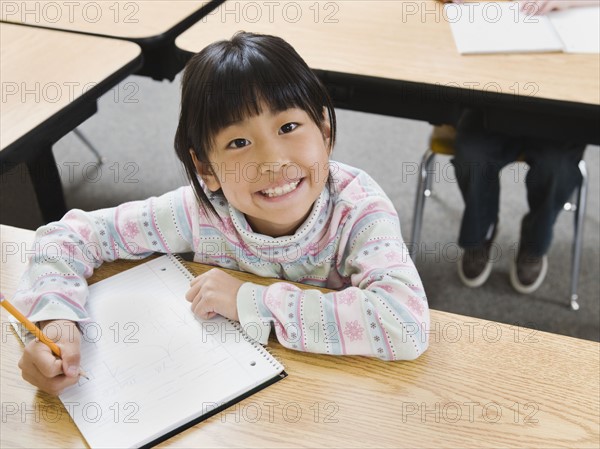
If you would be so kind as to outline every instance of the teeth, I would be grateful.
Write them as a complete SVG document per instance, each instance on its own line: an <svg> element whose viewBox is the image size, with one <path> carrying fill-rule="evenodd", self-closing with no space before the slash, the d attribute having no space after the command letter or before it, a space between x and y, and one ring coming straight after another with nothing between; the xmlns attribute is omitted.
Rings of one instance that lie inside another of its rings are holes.
<svg viewBox="0 0 600 449"><path fill-rule="evenodd" d="M299 180L288 184L271 189L262 190L261 193L271 198L281 196L295 190L299 183Z"/></svg>

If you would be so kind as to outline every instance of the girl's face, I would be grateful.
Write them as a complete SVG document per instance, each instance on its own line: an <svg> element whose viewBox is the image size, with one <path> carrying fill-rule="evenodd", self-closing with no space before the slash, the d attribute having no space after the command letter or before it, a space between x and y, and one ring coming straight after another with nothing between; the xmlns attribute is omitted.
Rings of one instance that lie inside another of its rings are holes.
<svg viewBox="0 0 600 449"><path fill-rule="evenodd" d="M217 134L209 158L214 175L210 175L196 162L196 167L210 190L215 191L221 189L228 202L244 214L255 232L275 237L293 234L308 216L314 203L321 193L326 184L329 172L328 158L329 152L330 132L329 123L322 132L303 109L294 108L274 113L264 106L261 114L230 125Z"/></svg>

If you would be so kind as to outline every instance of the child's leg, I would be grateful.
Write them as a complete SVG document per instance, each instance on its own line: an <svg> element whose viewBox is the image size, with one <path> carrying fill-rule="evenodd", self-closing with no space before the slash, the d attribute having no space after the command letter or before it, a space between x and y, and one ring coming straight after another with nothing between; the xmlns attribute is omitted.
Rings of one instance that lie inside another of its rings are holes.
<svg viewBox="0 0 600 449"><path fill-rule="evenodd" d="M522 148L518 139L501 134L487 132L483 128L480 117L474 112L468 112L462 118L457 129L457 136L455 146L455 156L453 162L459 187L465 203L465 207L459 235L459 245L464 248L472 248L484 246L489 238L489 230L498 220L499 199L500 189L499 172L507 164L517 159Z"/></svg>
<svg viewBox="0 0 600 449"><path fill-rule="evenodd" d="M530 209L529 213L523 218L521 229L520 251L536 257L545 255L551 244L554 224L559 213L581 181L581 174L577 165L582 157L585 146L581 144L565 143L559 143L547 141L539 141L529 145L525 153L525 159L530 167L526 180L528 201Z"/></svg>

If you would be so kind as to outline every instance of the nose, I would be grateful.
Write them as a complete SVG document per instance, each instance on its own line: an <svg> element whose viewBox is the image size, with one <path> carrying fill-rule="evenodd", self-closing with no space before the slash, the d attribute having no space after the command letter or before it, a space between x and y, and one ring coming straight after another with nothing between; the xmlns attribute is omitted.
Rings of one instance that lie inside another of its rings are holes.
<svg viewBox="0 0 600 449"><path fill-rule="evenodd" d="M290 163L287 153L282 143L276 141L276 138L262 143L258 149L257 154L257 159L261 174L269 174L274 175L280 172L284 167Z"/></svg>

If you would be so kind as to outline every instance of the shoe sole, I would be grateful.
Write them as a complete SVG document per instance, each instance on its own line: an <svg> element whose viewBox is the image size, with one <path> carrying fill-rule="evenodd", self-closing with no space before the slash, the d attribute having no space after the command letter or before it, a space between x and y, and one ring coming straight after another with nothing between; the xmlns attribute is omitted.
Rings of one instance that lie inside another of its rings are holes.
<svg viewBox="0 0 600 449"><path fill-rule="evenodd" d="M462 283L466 286L471 288L475 288L479 287L485 283L491 274L493 262L491 259L489 259L484 269L480 275L475 278L467 278L464 273L462 269L462 260L463 255L461 255L457 265L458 265L458 275Z"/></svg>
<svg viewBox="0 0 600 449"><path fill-rule="evenodd" d="M516 258L512 261L510 269L510 280L511 284L516 291L523 294L530 294L537 290L541 285L546 277L548 266L547 256L543 256L542 261L542 268L538 277L534 283L528 286L523 285L519 280L517 274Z"/></svg>
<svg viewBox="0 0 600 449"><path fill-rule="evenodd" d="M493 259L488 259L486 266L482 272L478 277L471 279L466 277L462 269L462 259L464 255L464 251L460 257L457 266L458 275L462 283L466 286L470 288L476 288L482 286L488 279L491 273L493 265ZM499 222L496 222L490 240L490 245L493 245L497 235L499 231Z"/></svg>

